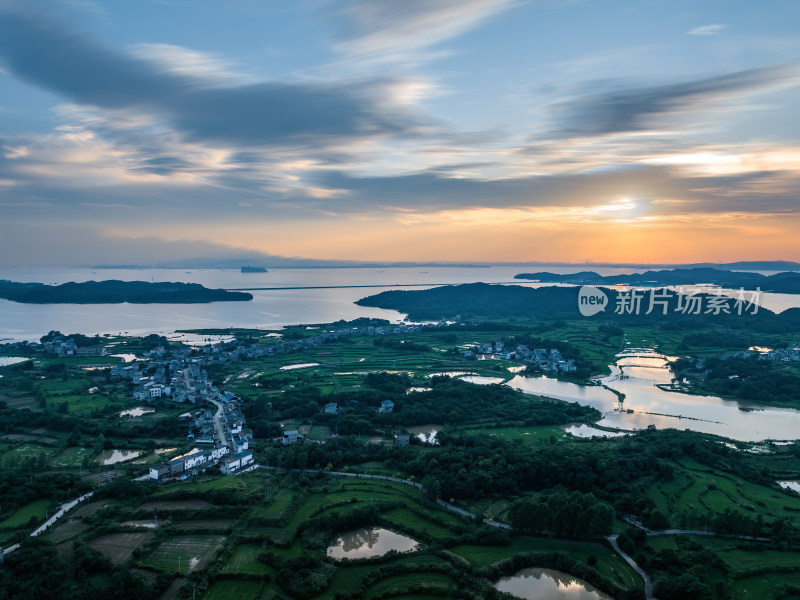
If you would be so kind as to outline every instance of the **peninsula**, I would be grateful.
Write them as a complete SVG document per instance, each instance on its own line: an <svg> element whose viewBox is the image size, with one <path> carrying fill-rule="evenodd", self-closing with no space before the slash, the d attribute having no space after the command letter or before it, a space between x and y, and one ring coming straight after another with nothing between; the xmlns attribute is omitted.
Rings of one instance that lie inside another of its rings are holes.
<svg viewBox="0 0 800 600"><path fill-rule="evenodd" d="M582 285L631 285L652 287L673 286L691 286L709 284L727 288L752 290L759 289L765 292L800 294L800 272L782 272L771 275L764 275L759 273L730 271L713 268L679 268L670 270L652 270L641 273L620 274L604 276L592 271L586 271L568 274L559 274L548 272L524 273L516 275L515 279L537 281L543 283L552 283Z"/></svg>
<svg viewBox="0 0 800 600"><path fill-rule="evenodd" d="M124 281L116 280L77 282L70 282L59 285L48 285L41 283L24 283L0 280L0 298L21 303L46 304L60 304L64 303L79 304L133 303L137 304L156 303L207 303L219 301L250 301L254 296L245 292L233 292L221 289L209 289L197 283Z"/></svg>

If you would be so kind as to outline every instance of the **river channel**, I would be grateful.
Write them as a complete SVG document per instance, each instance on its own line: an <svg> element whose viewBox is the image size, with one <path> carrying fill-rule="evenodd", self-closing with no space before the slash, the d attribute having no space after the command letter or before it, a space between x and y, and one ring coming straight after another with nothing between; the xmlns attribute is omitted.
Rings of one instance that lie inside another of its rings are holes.
<svg viewBox="0 0 800 600"><path fill-rule="evenodd" d="M709 396L701 396L660 389L657 384L671 384L673 376L667 365L670 358L651 349L634 349L619 354L611 374L601 379L598 386L586 386L545 377L529 378L517 376L507 384L526 393L543 395L594 407L603 413L603 419L597 425L625 430L642 429L652 425L660 429L670 428L685 429L717 435L741 441L756 442L767 440L800 440L800 411ZM624 401L620 403L617 395L612 390L624 394Z"/></svg>

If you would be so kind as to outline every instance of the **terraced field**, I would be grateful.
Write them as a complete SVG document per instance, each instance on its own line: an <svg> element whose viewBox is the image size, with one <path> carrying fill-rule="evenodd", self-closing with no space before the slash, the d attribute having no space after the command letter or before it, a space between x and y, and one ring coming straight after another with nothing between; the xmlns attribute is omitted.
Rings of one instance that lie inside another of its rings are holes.
<svg viewBox="0 0 800 600"><path fill-rule="evenodd" d="M689 458L685 458L676 466L673 478L668 481L656 481L647 487L646 492L660 510L671 519L673 527L683 527L680 513L724 512L728 508L748 515L757 508L760 513L773 518L795 520L800 512L800 497L777 490L752 483L734 475L700 465Z"/></svg>
<svg viewBox="0 0 800 600"><path fill-rule="evenodd" d="M183 574L204 569L211 561L220 548L225 537L216 535L193 535L191 536L177 536L162 543L159 547L146 557L142 564L161 572Z"/></svg>
<svg viewBox="0 0 800 600"><path fill-rule="evenodd" d="M800 551L762 550L754 552L748 544L737 540L714 538L702 536L687 536L689 540L698 546L712 551L725 563L728 576L732 583L733 597L738 600L763 600L767 598L800 598L800 594L792 595L783 591L785 586L800 586ZM675 550L679 548L678 538L673 537L653 538L648 539L648 544L654 551Z"/></svg>

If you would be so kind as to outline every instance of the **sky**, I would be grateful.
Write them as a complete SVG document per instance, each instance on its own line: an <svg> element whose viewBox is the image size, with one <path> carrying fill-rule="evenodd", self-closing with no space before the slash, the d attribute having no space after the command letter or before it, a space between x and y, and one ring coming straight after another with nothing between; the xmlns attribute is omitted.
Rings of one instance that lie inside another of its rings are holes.
<svg viewBox="0 0 800 600"><path fill-rule="evenodd" d="M800 3L793 0L457 0L0 0L0 266L146 264L202 257L264 256L267 264L290 264L295 258L356 261L605 262L673 263L800 259Z"/></svg>

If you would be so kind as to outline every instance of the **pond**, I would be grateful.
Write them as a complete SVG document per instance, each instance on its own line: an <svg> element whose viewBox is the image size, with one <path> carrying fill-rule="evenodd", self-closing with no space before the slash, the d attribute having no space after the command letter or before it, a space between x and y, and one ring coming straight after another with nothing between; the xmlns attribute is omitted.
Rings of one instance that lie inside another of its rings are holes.
<svg viewBox="0 0 800 600"><path fill-rule="evenodd" d="M601 437L618 437L628 435L628 433L616 431L615 432L599 429L586 424L573 424L562 427L565 432L576 437L584 438Z"/></svg>
<svg viewBox="0 0 800 600"><path fill-rule="evenodd" d="M447 376L452 378L464 376L477 376L477 374L473 372L459 371L447 371L445 372L437 372L426 375L426 377L430 378L443 376Z"/></svg>
<svg viewBox="0 0 800 600"><path fill-rule="evenodd" d="M24 362L31 359L23 357L4 356L0 356L0 367L8 366Z"/></svg>
<svg viewBox="0 0 800 600"><path fill-rule="evenodd" d="M145 414L151 413L155 412L155 409L138 406L138 407L133 408L121 411L119 414L120 417L126 417L124 416L133 417L139 417Z"/></svg>
<svg viewBox="0 0 800 600"><path fill-rule="evenodd" d="M493 377L485 376L473 375L471 376L467 376L461 377L461 381L462 380L469 383L481 385L499 384L504 382L505 378L501 377Z"/></svg>
<svg viewBox="0 0 800 600"><path fill-rule="evenodd" d="M421 440L422 442L434 444L436 443L436 435L444 426L440 424L429 424L417 426L406 427L406 431L410 434L415 436Z"/></svg>
<svg viewBox="0 0 800 600"><path fill-rule="evenodd" d="M125 521L120 523L121 526L135 527L142 528L155 529L159 526L155 520L133 520L131 521Z"/></svg>
<svg viewBox="0 0 800 600"><path fill-rule="evenodd" d="M115 449L105 451L99 454L95 460L98 463L102 465L111 465L133 459L141 455L143 451L133 450L119 450Z"/></svg>
<svg viewBox="0 0 800 600"><path fill-rule="evenodd" d="M129 353L122 353L118 354L113 354L110 356L114 357L121 358L125 363L134 361L137 358L135 354Z"/></svg>
<svg viewBox="0 0 800 600"><path fill-rule="evenodd" d="M526 393L542 395L594 407L605 415L597 424L614 429L635 430L653 425L660 429L671 428L692 430L721 436L741 441L758 442L766 440L792 440L800 438L800 410L770 407L766 405L666 390L657 386L672 383L673 373L666 367L669 357L649 349L636 349L619 355L617 363L611 366L612 374L599 380L602 385L588 386L543 377L535 378L515 377L507 384ZM614 391L624 394L624 400L621 404Z"/></svg>
<svg viewBox="0 0 800 600"><path fill-rule="evenodd" d="M278 369L284 371L319 366L319 363L314 362L310 363L305 363L295 364L282 366Z"/></svg>
<svg viewBox="0 0 800 600"><path fill-rule="evenodd" d="M607 595L586 582L575 577L555 570L536 568L528 568L520 571L513 576L503 577L495 584L495 588L502 592L508 593L514 596L528 600L614 600L611 596Z"/></svg>
<svg viewBox="0 0 800 600"><path fill-rule="evenodd" d="M420 544L411 538L383 528L364 528L343 534L338 538L334 544L327 549L327 555L335 559L350 559L369 558L383 555L393 550L400 552L408 552L414 550Z"/></svg>
<svg viewBox="0 0 800 600"><path fill-rule="evenodd" d="M800 493L800 481L796 480L790 480L788 481L779 481L777 482L782 488L791 490L795 492Z"/></svg>

